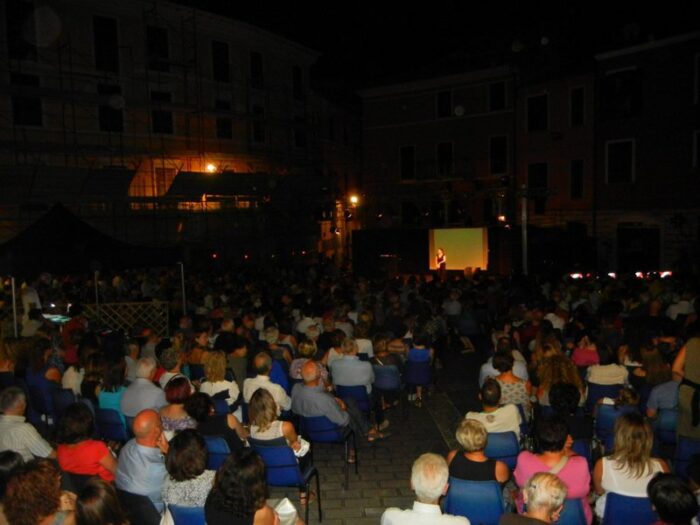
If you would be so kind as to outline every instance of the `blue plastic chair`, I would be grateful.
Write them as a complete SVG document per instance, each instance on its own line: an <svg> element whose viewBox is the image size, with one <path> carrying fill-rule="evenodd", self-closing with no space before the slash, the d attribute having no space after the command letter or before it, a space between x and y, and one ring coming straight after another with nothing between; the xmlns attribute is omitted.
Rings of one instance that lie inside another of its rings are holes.
<svg viewBox="0 0 700 525"><path fill-rule="evenodd" d="M230 413L229 408L228 402L224 399L217 398L213 398L214 407L216 415L226 415Z"/></svg>
<svg viewBox="0 0 700 525"><path fill-rule="evenodd" d="M687 472L692 456L700 453L700 440L695 440L682 436L678 436L676 451L673 463L674 469L674 473L686 479L688 476Z"/></svg>
<svg viewBox="0 0 700 525"><path fill-rule="evenodd" d="M220 436L204 436L208 452L208 457L207 468L211 470L218 470L219 468L230 454L230 449L225 439Z"/></svg>
<svg viewBox="0 0 700 525"><path fill-rule="evenodd" d="M59 418L63 413L67 407L76 402L76 397L74 393L71 389L57 388L51 390L52 403L55 417Z"/></svg>
<svg viewBox="0 0 700 525"><path fill-rule="evenodd" d="M590 413L592 413L596 405L598 400L607 397L614 399L618 397L620 390L625 386L620 384L616 385L602 385L593 383L589 383L586 401L586 410Z"/></svg>
<svg viewBox="0 0 700 525"><path fill-rule="evenodd" d="M592 463L592 445L591 440L587 439L578 439L573 442L572 446L572 450L578 455L584 457L587 461L589 470L591 470L593 466Z"/></svg>
<svg viewBox="0 0 700 525"><path fill-rule="evenodd" d="M175 525L206 525L204 507L188 507L177 505L169 504L168 509L174 521Z"/></svg>
<svg viewBox="0 0 700 525"><path fill-rule="evenodd" d="M299 416L300 429L300 433L307 438L310 442L327 443L338 443L344 445L344 470L345 478L344 487L346 490L349 486L349 466L348 462L350 446L351 441L355 457L355 473L358 473L359 458L357 451L356 437L352 431L347 427L341 427L331 421L325 416L321 416L309 417Z"/></svg>
<svg viewBox="0 0 700 525"><path fill-rule="evenodd" d="M123 443L129 440L129 434L120 414L115 410L98 408L96 411L95 421L99 433L102 438L109 441L115 441Z"/></svg>
<svg viewBox="0 0 700 525"><path fill-rule="evenodd" d="M617 525L627 523L637 525L651 525L659 519L652 507L651 502L648 497L632 497L624 496L609 491L606 496L604 515L601 525Z"/></svg>
<svg viewBox="0 0 700 525"><path fill-rule="evenodd" d="M595 433L598 440L604 444L606 454L611 452L614 447L614 429L617 418L624 414L637 412L636 408L627 406L618 408L613 405L601 405L597 405L595 424Z"/></svg>
<svg viewBox="0 0 700 525"><path fill-rule="evenodd" d="M657 419L654 423L655 435L659 442L666 445L675 445L677 440L676 432L678 421L678 412L674 409L670 409L666 410L660 410L657 415Z"/></svg>
<svg viewBox="0 0 700 525"><path fill-rule="evenodd" d="M498 433L488 433L487 444L484 453L488 458L498 460L504 462L512 472L516 465L520 449L517 437L514 432L502 432Z"/></svg>
<svg viewBox="0 0 700 525"><path fill-rule="evenodd" d="M446 514L462 516L467 517L472 524L479 525L498 525L501 516L504 512L504 503L502 495L502 489L499 483L495 481L469 481L450 477L448 491L444 505Z"/></svg>
<svg viewBox="0 0 700 525"><path fill-rule="evenodd" d="M336 394L343 400L349 399L353 399L359 409L366 414L370 414L372 407L372 403L364 385L345 386L336 384L335 387Z"/></svg>
<svg viewBox="0 0 700 525"><path fill-rule="evenodd" d="M311 480L316 477L316 496L318 508L318 520L322 522L321 496L319 475L316 467L310 465L302 472L296 457L284 438L269 440L261 440L249 438L248 442L253 450L259 454L265 463L267 483L269 486L286 487L297 487L306 493L308 498ZM305 523L309 523L309 506L307 503L305 511Z"/></svg>
<svg viewBox="0 0 700 525"><path fill-rule="evenodd" d="M199 364L189 364L190 379L194 381L203 379L205 375L203 365Z"/></svg>
<svg viewBox="0 0 700 525"><path fill-rule="evenodd" d="M566 499L564 505L564 507L557 522L557 525L587 525L587 523L581 499Z"/></svg>

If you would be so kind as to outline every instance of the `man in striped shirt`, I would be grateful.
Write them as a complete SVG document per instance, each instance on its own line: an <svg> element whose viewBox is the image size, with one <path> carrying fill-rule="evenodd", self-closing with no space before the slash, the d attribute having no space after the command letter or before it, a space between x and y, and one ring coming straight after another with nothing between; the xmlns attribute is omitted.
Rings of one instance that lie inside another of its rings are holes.
<svg viewBox="0 0 700 525"><path fill-rule="evenodd" d="M19 387L8 387L0 393L0 433L0 451L11 450L21 454L26 463L36 457L49 458L56 458L56 451L45 441L31 424L26 422L24 415L27 405L25 393Z"/></svg>

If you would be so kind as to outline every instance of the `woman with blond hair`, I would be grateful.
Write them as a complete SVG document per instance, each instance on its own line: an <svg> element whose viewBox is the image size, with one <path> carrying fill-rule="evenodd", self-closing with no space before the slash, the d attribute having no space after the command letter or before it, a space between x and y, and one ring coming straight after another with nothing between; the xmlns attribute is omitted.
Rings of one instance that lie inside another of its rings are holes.
<svg viewBox="0 0 700 525"><path fill-rule="evenodd" d="M552 386L557 383L561 383L572 384L577 387L581 395L581 399L585 401L585 388L577 369L571 361L566 356L556 353L544 359L539 365L537 369L537 375L539 380L539 384L536 394L539 404L545 406L550 406L549 395L549 391Z"/></svg>
<svg viewBox="0 0 700 525"><path fill-rule="evenodd" d="M446 458L449 468L450 477L471 481L497 481L502 484L506 483L510 477L510 471L505 463L487 457L484 452L487 444L488 434L483 424L477 420L463 419L456 430L456 439L463 449L451 451Z"/></svg>
<svg viewBox="0 0 700 525"><path fill-rule="evenodd" d="M611 455L598 460L593 471L593 483L595 493L601 496L596 503L596 514L602 519L605 508L605 493L610 492L632 497L646 497L646 489L649 482L658 472L669 472L669 468L664 460L651 457L651 452L654 436L650 426L641 415L634 413L621 415L616 421L614 449Z"/></svg>
<svg viewBox="0 0 700 525"><path fill-rule="evenodd" d="M226 378L226 355L220 351L214 351L208 353L203 361L205 378L201 384L199 391L207 394L213 398L218 399L225 399L228 404L231 411L236 410L240 392L238 385L235 381L228 381ZM241 417L239 413L237 416L240 421Z"/></svg>

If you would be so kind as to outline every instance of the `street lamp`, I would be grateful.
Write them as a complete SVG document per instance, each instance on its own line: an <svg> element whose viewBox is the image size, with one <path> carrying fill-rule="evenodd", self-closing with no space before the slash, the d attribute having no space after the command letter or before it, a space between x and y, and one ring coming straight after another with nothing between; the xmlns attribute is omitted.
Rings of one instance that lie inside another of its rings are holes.
<svg viewBox="0 0 700 525"><path fill-rule="evenodd" d="M217 171L217 167L215 163L210 162L206 164L205 169L207 173L214 173Z"/></svg>
<svg viewBox="0 0 700 525"><path fill-rule="evenodd" d="M357 206L359 202L359 198L357 195L353 194L354 195L350 195L349 200L352 206Z"/></svg>

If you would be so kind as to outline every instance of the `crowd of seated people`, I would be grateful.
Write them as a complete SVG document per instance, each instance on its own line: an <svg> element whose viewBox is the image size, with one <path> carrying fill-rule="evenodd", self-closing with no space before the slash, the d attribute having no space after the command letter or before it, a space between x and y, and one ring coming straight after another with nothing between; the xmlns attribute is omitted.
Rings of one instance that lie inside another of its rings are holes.
<svg viewBox="0 0 700 525"><path fill-rule="evenodd" d="M213 520L223 520L226 512L263 522L267 513L261 488L254 506L244 509L227 495L240 474L227 458L217 474L206 466L206 439L219 436L254 477L257 460L240 455L248 440L282 439L298 453L302 429L294 421L324 416L344 433L369 442L391 438L388 416L403 395L421 409L432 387L432 378L397 394L374 386L383 367L403 376L425 364L433 375L458 352L477 352L484 362L478 377L480 410L469 410L456 435L461 447L447 457L448 478L497 482L521 516L546 522L556 516L563 480L567 499L579 500L587 523L604 516L608 492L646 499L651 480L673 470L673 455L654 444L657 421L674 411L679 438L700 439L700 340L693 291L688 283L675 280L508 280L485 274L448 281L415 279L366 281L327 268L260 274L194 274L188 283L189 315L176 316L170 339L145 325L135 326L129 334L96 331L80 306L88 280L43 278L28 284L45 303L70 298L69 322L59 329L31 310L19 339L5 338L0 349L0 451L15 451L25 463L10 470L51 477L41 457L58 473L73 475L77 497L70 505L41 508L42 518L90 520L102 512L112 512L117 523L125 516L109 502L128 493L147 497L159 513L172 504L206 508ZM126 272L99 281L100 291L109 300L159 299L179 306L180 283L172 271ZM100 416L112 410L129 438L118 443L101 435ZM517 448L509 461L489 454L497 435L513 432ZM418 499L429 506L440 500L434 491ZM342 389L360 390L368 405L354 395L341 395ZM73 403L61 404L56 392L70 393ZM306 506L314 495L300 489L300 502ZM435 470L438 464L425 459L418 467ZM611 409L614 417L607 429L602 426ZM558 476L536 481L542 472ZM549 487L549 502L538 490ZM351 448L346 461L358 461ZM21 518L10 509L10 523Z"/></svg>

